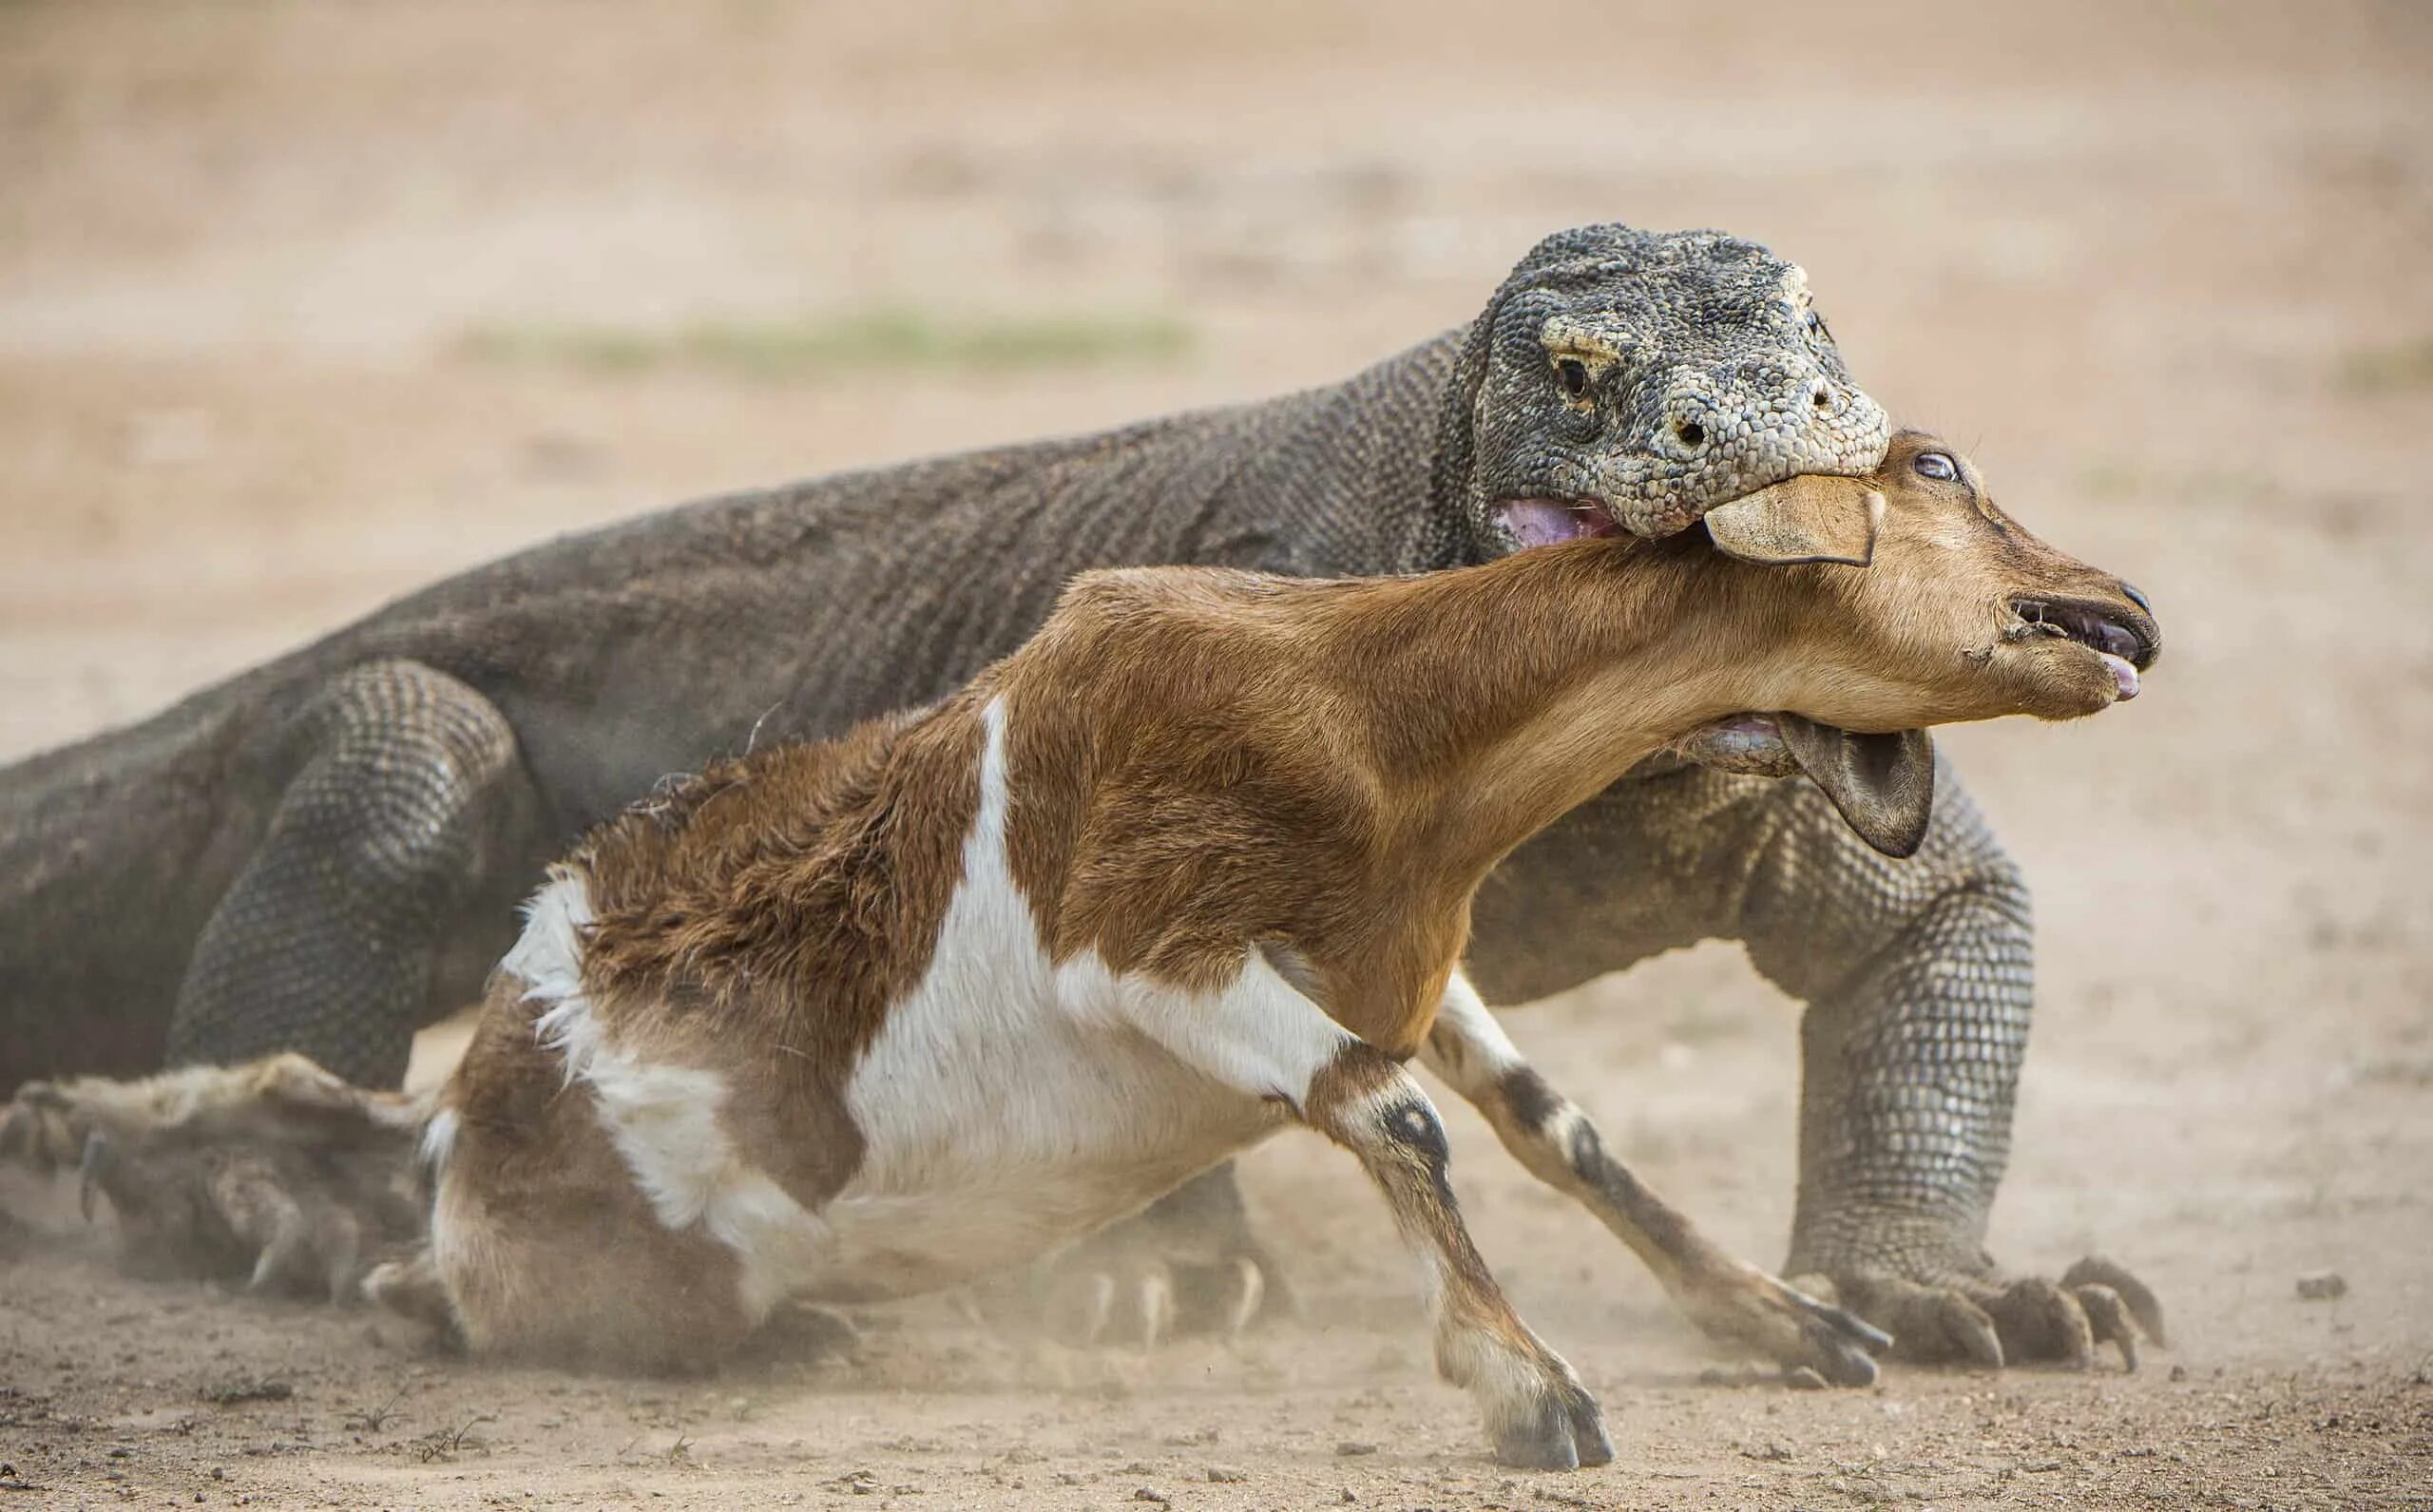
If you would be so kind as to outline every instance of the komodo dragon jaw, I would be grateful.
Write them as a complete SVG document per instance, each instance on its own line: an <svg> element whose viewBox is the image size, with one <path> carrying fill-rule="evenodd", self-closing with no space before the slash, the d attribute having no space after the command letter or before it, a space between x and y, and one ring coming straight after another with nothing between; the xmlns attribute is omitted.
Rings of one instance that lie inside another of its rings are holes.
<svg viewBox="0 0 2433 1512"><path fill-rule="evenodd" d="M1462 509L1481 556L1616 530L1649 538L1679 532L1714 507L1800 474L1868 474L1883 461L1891 433L1885 410L1851 382L1799 267L1753 243L1715 231L1657 233L1600 224L1545 239L1513 271L1467 334L1444 406L1434 483L1439 503Z"/></svg>

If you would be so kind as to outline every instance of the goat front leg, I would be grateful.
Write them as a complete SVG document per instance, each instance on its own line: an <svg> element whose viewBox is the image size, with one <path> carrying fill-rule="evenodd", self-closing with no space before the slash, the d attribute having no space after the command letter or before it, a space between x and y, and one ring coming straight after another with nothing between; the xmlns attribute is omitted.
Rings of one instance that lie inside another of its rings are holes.
<svg viewBox="0 0 2433 1512"><path fill-rule="evenodd" d="M1438 1372L1482 1404L1499 1461L1517 1467L1564 1469L1608 1463L1613 1454L1598 1405L1566 1363L1522 1322L1481 1257L1462 1220L1448 1179L1449 1149L1441 1120L1420 1084L1398 1061L1350 1034L1260 958L1254 956L1233 986L1215 995L1180 1001L1156 993L1133 1007L1135 1024L1191 1065L1250 1095L1285 1103L1307 1124L1355 1154L1387 1198L1402 1236L1423 1265L1436 1332Z"/></svg>
<svg viewBox="0 0 2433 1512"><path fill-rule="evenodd" d="M1866 1386L1878 1375L1871 1352L1889 1349L1892 1339L1849 1311L1817 1300L1720 1249L1605 1150L1602 1139L1584 1112L1547 1083L1518 1051L1465 976L1453 975L1422 1054L1423 1062L1482 1111L1508 1151L1538 1177L1576 1197L1645 1262L1683 1311L1713 1339L1772 1359L1788 1368L1810 1368L1835 1385Z"/></svg>

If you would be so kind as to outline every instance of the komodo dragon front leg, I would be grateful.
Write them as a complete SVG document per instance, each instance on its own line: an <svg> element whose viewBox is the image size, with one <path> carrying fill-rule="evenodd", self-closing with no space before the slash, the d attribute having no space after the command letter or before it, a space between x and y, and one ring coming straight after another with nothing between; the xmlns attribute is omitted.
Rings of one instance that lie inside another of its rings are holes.
<svg viewBox="0 0 2433 1512"><path fill-rule="evenodd" d="M1917 856L1892 860L1865 846L1812 783L1684 768L1626 779L1586 813L1518 852L1480 897L1472 974L1493 998L1526 1001L1667 949L1713 938L1740 939L1759 971L1805 1004L1799 1184L1787 1276L1801 1289L1837 1299L1894 1335L1907 1358L2092 1363L2097 1342L2111 1339L2134 1368L2139 1332L2160 1342L2164 1322L2154 1293L2122 1269L2090 1257L2055 1281L2006 1275L1983 1248L1990 1208L2004 1168L2032 1004L2032 950L2027 887L1948 766L1940 768L1933 822ZM1644 869L1664 885L1599 893L1594 882L1618 861Z"/></svg>
<svg viewBox="0 0 2433 1512"><path fill-rule="evenodd" d="M199 936L175 1003L167 1042L170 1063L233 1063L281 1051L299 1051L350 1082L393 1087L403 1079L413 1033L456 997L469 998L512 928L511 904L537 872L537 806L508 718L469 685L420 662L382 659L336 675L265 739L278 796L267 823Z"/></svg>

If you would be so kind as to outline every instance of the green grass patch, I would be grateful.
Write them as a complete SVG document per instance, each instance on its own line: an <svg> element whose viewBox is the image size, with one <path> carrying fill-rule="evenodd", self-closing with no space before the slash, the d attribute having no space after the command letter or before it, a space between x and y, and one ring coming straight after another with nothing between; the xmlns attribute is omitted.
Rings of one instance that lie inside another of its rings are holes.
<svg viewBox="0 0 2433 1512"><path fill-rule="evenodd" d="M460 338L460 352L476 361L557 367L604 374L688 370L764 381L792 381L882 370L997 373L1174 360L1192 349L1195 335L1184 322L1170 316L1106 313L1022 316L938 316L910 308L890 307L766 320L702 320L660 330L573 324L507 323L479 326Z"/></svg>
<svg viewBox="0 0 2433 1512"><path fill-rule="evenodd" d="M2343 355L2334 373L2338 387L2350 393L2376 394L2433 388L2433 335L2389 346L2356 350Z"/></svg>

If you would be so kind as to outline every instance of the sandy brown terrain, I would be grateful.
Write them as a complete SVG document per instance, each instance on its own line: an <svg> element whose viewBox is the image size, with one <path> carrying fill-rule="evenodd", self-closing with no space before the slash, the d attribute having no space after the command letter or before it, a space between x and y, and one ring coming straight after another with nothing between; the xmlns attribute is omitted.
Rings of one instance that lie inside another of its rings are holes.
<svg viewBox="0 0 2433 1512"><path fill-rule="evenodd" d="M1947 737L2040 890L2040 1019L1993 1248L2009 1265L2053 1269L2094 1248L2132 1264L2165 1294L2175 1336L2137 1375L1890 1369L1874 1390L1808 1394L1727 1376L1619 1246L1455 1115L1461 1195L1517 1300L1604 1396L1620 1458L1596 1474L1516 1478L1489 1464L1465 1403L1430 1379L1411 1283L1351 1162L1301 1137L1253 1160L1253 1198L1312 1305L1304 1325L1140 1359L1008 1345L938 1305L867 1315L863 1358L671 1385L502 1371L420 1357L368 1317L122 1279L58 1194L0 1187L42 1227L0 1265L0 1504L1068 1506L2433 1506L2433 549L2421 508L2433 442L2433 20L2410 6L1730 7L1138 5L1103 0L945 7L92 4L0 7L0 759L132 718L432 577L548 534L719 489L1323 382L1461 318L1539 233L1587 220L1731 226L1804 261L1859 376L1898 413L1971 446L2015 514L2153 592L2170 648L2137 705L2079 727L1966 729ZM1510 1019L1648 1175L1757 1259L1778 1259L1791 1204L1794 1012L1727 948L1709 947ZM2347 1295L2303 1302L2294 1278L2328 1268Z"/></svg>

